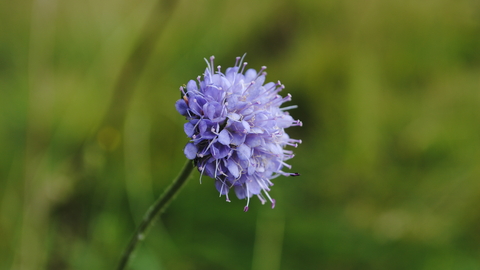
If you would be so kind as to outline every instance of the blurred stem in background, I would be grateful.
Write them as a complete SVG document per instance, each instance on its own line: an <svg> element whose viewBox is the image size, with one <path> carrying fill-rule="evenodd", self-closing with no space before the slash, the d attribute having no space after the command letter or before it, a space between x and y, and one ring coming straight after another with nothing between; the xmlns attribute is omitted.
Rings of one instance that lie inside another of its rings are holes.
<svg viewBox="0 0 480 270"><path fill-rule="evenodd" d="M149 209L146 213L141 223L137 228L130 241L127 247L121 257L119 265L117 269L120 270L125 269L132 255L138 244L141 240L145 239L148 228L150 228L154 221L162 212L168 204L182 188L188 179L194 167L193 162L188 160L181 171L179 175L161 196L154 203Z"/></svg>
<svg viewBox="0 0 480 270"><path fill-rule="evenodd" d="M104 128L110 126L117 130L121 130L127 109L137 82L145 67L147 62L150 58L150 56L154 49L156 42L160 36L170 17L174 12L176 1L170 0L165 1L158 1L156 8L153 9L147 22L140 36L137 44L129 56L127 61L123 66L114 87L110 105L105 115L100 128Z"/></svg>
<svg viewBox="0 0 480 270"><path fill-rule="evenodd" d="M51 184L51 172L46 168L50 157L47 153L52 146L52 131L54 115L55 91L53 66L50 60L54 57L55 45L55 37L57 33L58 1L33 1L32 6L28 62L29 99L28 108L28 122L25 155L24 205L20 241L20 246L15 257L15 269L35 269L49 263L46 250L42 248L42 243L48 242L44 239L50 225L48 218L53 207L49 200L45 198L44 190L50 190ZM118 133L122 128L126 112L138 79L142 73L159 37L172 14L177 2L172 0L158 1L155 7L151 12L135 46L123 66L114 85L110 105L99 127L98 135L100 139L107 129ZM78 144L79 149L84 144ZM81 154L82 150L76 153ZM73 158L77 160L82 158Z"/></svg>
<svg viewBox="0 0 480 270"><path fill-rule="evenodd" d="M281 262L285 224L285 214L280 210L274 211L270 211L270 209L261 209L258 215L256 229L252 263L252 270L277 270L281 268Z"/></svg>
<svg viewBox="0 0 480 270"><path fill-rule="evenodd" d="M46 249L42 248L42 244L47 241L42 237L48 233L49 222L48 218L50 213L51 201L47 199L46 189L52 174L45 165L48 161L47 153L52 135L51 128L53 124L53 106L54 102L53 87L50 58L54 51L55 22L54 18L57 13L57 1L46 3L39 1L33 1L32 8L28 50L28 86L27 119L24 166L23 210L20 238L14 261L13 269L42 269L48 259Z"/></svg>
<svg viewBox="0 0 480 270"><path fill-rule="evenodd" d="M158 1L156 8L152 11L135 48L130 55L123 67L114 86L113 92L109 108L100 126L98 136L106 129L110 129L114 132L118 132L121 130L125 120L125 115L136 84L148 61L157 41L173 11L177 2L172 0ZM148 229L153 223L155 219L172 199L185 183L193 168L193 164L188 161L177 178L172 184L157 200L149 209L136 230L122 256L119 264L118 269L124 269L127 265L132 254L137 246L139 241L143 240Z"/></svg>

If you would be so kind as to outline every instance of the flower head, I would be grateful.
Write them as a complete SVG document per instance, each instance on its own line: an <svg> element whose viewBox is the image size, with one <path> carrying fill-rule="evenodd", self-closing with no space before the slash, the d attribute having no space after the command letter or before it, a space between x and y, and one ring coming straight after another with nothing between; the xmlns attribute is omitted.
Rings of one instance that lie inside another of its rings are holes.
<svg viewBox="0 0 480 270"><path fill-rule="evenodd" d="M257 195L263 205L268 199L275 207L275 200L271 198L268 192L273 184L271 180L280 175L297 177L298 173L288 173L283 171L283 167L292 168L285 161L294 156L292 151L283 149L288 145L296 147L302 140L295 140L290 138L284 129L293 126L302 126L301 122L292 118L286 111L297 106L292 106L280 108L283 103L291 100L291 95L282 98L278 93L285 87L280 82L276 83L271 82L264 84L266 76L265 66L258 72L253 69L249 69L244 73L247 63L243 63L243 58L237 57L235 65L222 73L219 66L217 72L214 71L214 56L208 62L203 78L199 76L196 81L190 80L185 87L179 87L183 97L177 101L175 105L178 112L187 118L187 122L184 126L184 131L191 140L185 147L184 152L187 158L194 161L201 175L205 174L214 179L217 190L229 200L228 193L232 188L239 199L248 199L244 211L248 210L250 197Z"/></svg>

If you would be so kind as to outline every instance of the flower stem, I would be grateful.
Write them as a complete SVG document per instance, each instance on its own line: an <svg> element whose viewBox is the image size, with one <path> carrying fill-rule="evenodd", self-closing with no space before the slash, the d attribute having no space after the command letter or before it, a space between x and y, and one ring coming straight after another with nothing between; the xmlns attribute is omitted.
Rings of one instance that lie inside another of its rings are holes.
<svg viewBox="0 0 480 270"><path fill-rule="evenodd" d="M121 270L125 269L131 257L139 242L145 238L147 231L151 226L156 217L159 216L168 204L181 189L188 179L190 174L193 170L194 166L192 161L188 160L180 173L170 186L166 190L154 203L148 210L139 226L138 226L129 243L123 253L119 264L117 269Z"/></svg>

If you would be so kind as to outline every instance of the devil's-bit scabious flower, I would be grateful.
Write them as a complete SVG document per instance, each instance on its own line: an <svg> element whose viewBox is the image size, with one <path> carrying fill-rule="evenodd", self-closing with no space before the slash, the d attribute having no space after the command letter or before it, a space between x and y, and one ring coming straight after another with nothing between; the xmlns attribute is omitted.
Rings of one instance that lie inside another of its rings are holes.
<svg viewBox="0 0 480 270"><path fill-rule="evenodd" d="M271 198L268 192L273 184L271 180L280 175L297 177L298 173L289 173L282 171L283 167L292 168L285 161L294 156L292 151L283 149L288 145L296 147L302 141L289 138L283 129L293 126L302 126L301 122L292 118L286 111L297 106L292 106L280 108L283 103L291 100L291 95L282 98L278 93L285 87L280 82L264 84L266 75L264 66L258 73L253 69L249 69L243 74L247 63L243 63L243 58L237 57L235 65L222 73L219 65L217 73L214 69L214 56L209 61L205 59L207 64L203 79L199 76L198 83L191 79L186 86L180 88L182 98L177 101L175 105L178 112L187 118L187 122L184 126L184 131L191 140L185 147L184 152L187 158L194 161L201 175L205 174L215 179L215 185L221 196L226 194L226 200L229 201L228 192L233 188L237 197L241 199L248 198L244 211L248 211L249 199L256 194L262 203L266 202L265 196L275 207L275 200Z"/></svg>

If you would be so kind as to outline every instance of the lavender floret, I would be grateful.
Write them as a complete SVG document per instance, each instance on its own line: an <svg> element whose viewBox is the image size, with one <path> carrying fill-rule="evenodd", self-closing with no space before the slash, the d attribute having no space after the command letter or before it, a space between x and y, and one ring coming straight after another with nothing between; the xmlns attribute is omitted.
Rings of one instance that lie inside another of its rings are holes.
<svg viewBox="0 0 480 270"><path fill-rule="evenodd" d="M244 73L247 63L243 63L243 58L237 57L235 65L222 73L219 65L216 73L214 69L214 56L208 62L203 78L199 76L196 81L190 80L186 86L180 88L183 97L176 102L175 107L179 113L186 117L187 121L184 126L185 133L192 140L184 147L184 152L187 158L194 161L201 175L205 174L214 179L217 190L229 200L228 193L232 188L239 199L248 199L244 211L248 210L250 199L253 195L257 196L263 204L268 200L275 206L275 200L271 198L268 192L273 184L271 180L281 175L288 176L298 176L298 173L289 173L282 171L284 167L291 169L290 165L284 162L294 157L293 151L284 149L287 145L297 147L301 140L291 139L284 129L293 126L302 126L301 122L292 118L287 111L297 107L293 106L279 108L283 103L291 100L291 94L283 97L278 94L285 87L279 82L275 83L271 82L264 84L266 77L265 66L258 72L253 69L249 69Z"/></svg>

